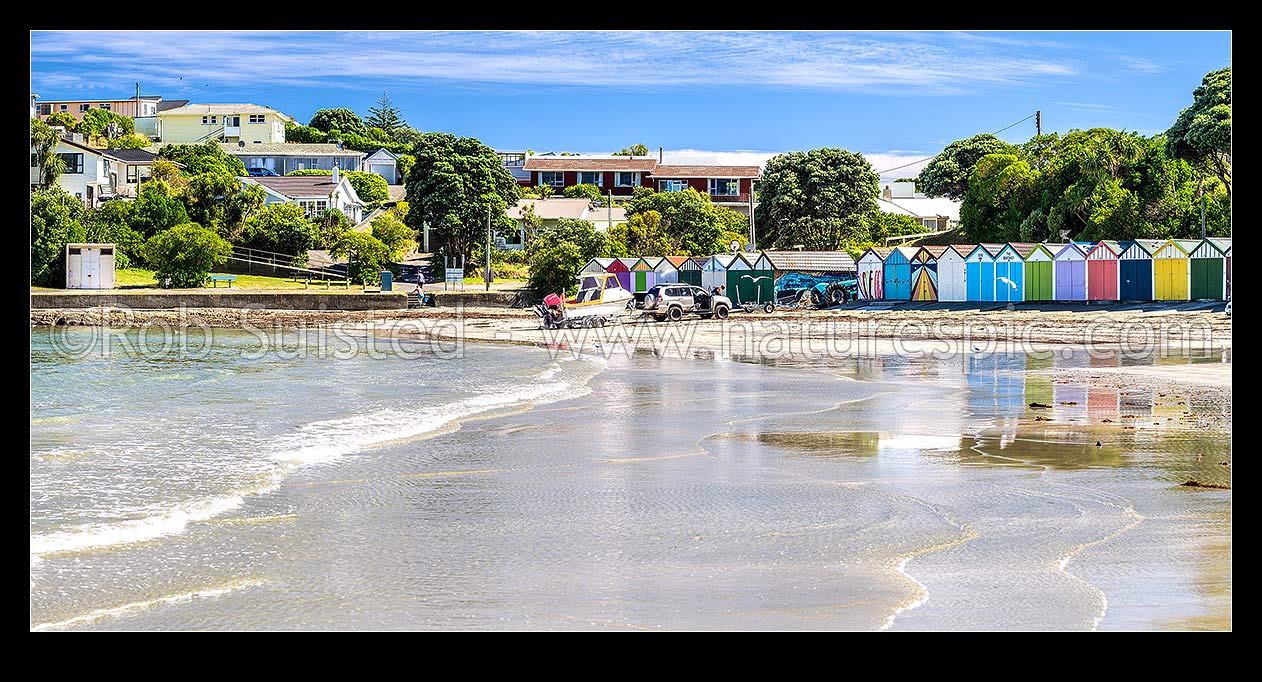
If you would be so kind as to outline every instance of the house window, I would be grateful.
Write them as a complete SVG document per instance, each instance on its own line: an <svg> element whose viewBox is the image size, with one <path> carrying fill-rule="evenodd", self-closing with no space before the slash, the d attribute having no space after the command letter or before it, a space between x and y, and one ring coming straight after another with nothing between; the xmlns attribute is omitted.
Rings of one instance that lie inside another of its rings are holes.
<svg viewBox="0 0 1262 682"><path fill-rule="evenodd" d="M40 106L40 111L41 115L50 115L52 112L52 104L44 104Z"/></svg>
<svg viewBox="0 0 1262 682"><path fill-rule="evenodd" d="M254 115L249 115L248 119L248 123L253 124L265 124L265 115L259 114Z"/></svg>
<svg viewBox="0 0 1262 682"><path fill-rule="evenodd" d="M636 176L639 174L632 172L617 172L615 175L615 187L633 187L638 184Z"/></svg>
<svg viewBox="0 0 1262 682"><path fill-rule="evenodd" d="M678 192L683 191L688 188L688 184L686 180L660 180L659 185L660 191L667 192Z"/></svg>
<svg viewBox="0 0 1262 682"><path fill-rule="evenodd" d="M65 169L64 174L82 174L84 171L84 154L80 153L64 153L59 155L65 163Z"/></svg>
<svg viewBox="0 0 1262 682"><path fill-rule="evenodd" d="M79 105L79 112L87 112L90 108L90 104L84 103ZM63 110L65 109L65 105L63 105Z"/></svg>
<svg viewBox="0 0 1262 682"><path fill-rule="evenodd" d="M130 165L126 167L126 182L129 184L136 184L138 181L138 166Z"/></svg>
<svg viewBox="0 0 1262 682"><path fill-rule="evenodd" d="M109 103L103 103L99 105L99 108L106 110L112 110L112 105Z"/></svg>
<svg viewBox="0 0 1262 682"><path fill-rule="evenodd" d="M922 224L923 226L932 230L938 230L938 222L937 218L922 218Z"/></svg>
<svg viewBox="0 0 1262 682"><path fill-rule="evenodd" d="M68 105L66 104L61 104L59 107L60 111L64 111L62 112L68 111Z"/></svg>
<svg viewBox="0 0 1262 682"><path fill-rule="evenodd" d="M597 172L578 172L578 184L588 184L603 187L603 173Z"/></svg>
<svg viewBox="0 0 1262 682"><path fill-rule="evenodd" d="M540 184L545 185L549 185L555 187L562 187L564 184L564 174L561 172L540 172Z"/></svg>
<svg viewBox="0 0 1262 682"><path fill-rule="evenodd" d="M735 179L718 179L712 178L708 180L709 194L713 196L735 196L740 194L739 187L739 181Z"/></svg>
<svg viewBox="0 0 1262 682"><path fill-rule="evenodd" d="M34 168L38 166L38 155L35 153L31 153L31 167Z"/></svg>
<svg viewBox="0 0 1262 682"><path fill-rule="evenodd" d="M297 203L304 213L308 218L317 217L321 216L327 209L328 202L325 200L299 200Z"/></svg>
<svg viewBox="0 0 1262 682"><path fill-rule="evenodd" d="M210 116L202 116L202 124L217 124L217 116L212 115Z"/></svg>

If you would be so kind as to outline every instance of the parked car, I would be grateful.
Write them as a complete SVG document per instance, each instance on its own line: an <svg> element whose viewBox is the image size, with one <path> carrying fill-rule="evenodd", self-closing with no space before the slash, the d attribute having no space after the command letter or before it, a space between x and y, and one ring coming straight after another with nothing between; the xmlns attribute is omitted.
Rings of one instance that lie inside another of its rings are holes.
<svg viewBox="0 0 1262 682"><path fill-rule="evenodd" d="M265 168L257 167L247 168L247 174L252 177L279 177L279 174L272 170Z"/></svg>
<svg viewBox="0 0 1262 682"><path fill-rule="evenodd" d="M650 288L644 297L643 306L644 313L653 316L658 322L666 320L678 321L686 314L694 314L703 319L714 317L725 320L732 307L732 302L727 296L715 295L699 286L688 284L663 284Z"/></svg>

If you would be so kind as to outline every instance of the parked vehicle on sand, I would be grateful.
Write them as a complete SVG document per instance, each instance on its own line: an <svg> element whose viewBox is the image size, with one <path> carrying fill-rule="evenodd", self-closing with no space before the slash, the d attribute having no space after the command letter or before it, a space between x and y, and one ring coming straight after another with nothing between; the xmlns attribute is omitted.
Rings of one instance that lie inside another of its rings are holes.
<svg viewBox="0 0 1262 682"><path fill-rule="evenodd" d="M727 296L715 295L696 285L677 283L654 286L646 293L643 304L643 314L650 315L659 322L667 320L678 321L685 315L696 315L702 319L718 318L725 319L732 309L732 302Z"/></svg>

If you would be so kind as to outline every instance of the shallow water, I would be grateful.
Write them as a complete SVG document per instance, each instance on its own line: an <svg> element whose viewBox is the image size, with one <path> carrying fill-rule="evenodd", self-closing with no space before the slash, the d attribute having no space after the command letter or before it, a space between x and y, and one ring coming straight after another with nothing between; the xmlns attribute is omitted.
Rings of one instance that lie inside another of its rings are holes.
<svg viewBox="0 0 1262 682"><path fill-rule="evenodd" d="M888 356L804 363L664 359L648 355L553 359L541 349L467 345L460 359L411 343L408 358L370 353L361 339L341 360L300 352L296 337L282 351L246 359L265 339L221 330L206 357L119 351L68 359L56 353L93 331L36 328L32 342L31 479L31 625L40 629L575 629L602 628L882 629L1177 629L1230 627L1230 491L1183 488L1183 479L1229 483L1230 433L1182 414L1230 415L1225 405L1179 405L1180 396L1055 382L1039 369L1090 364L1080 356L975 355L944 359Z"/></svg>

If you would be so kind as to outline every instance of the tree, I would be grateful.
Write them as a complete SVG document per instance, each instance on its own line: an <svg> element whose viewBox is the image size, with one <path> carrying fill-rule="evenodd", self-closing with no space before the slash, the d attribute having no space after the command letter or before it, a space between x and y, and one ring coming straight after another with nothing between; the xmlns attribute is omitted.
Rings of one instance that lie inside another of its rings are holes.
<svg viewBox="0 0 1262 682"><path fill-rule="evenodd" d="M181 164L183 176L190 177L208 173L232 177L239 177L247 175L244 164L239 158L229 155L215 141L202 144L166 144L158 152L159 157Z"/></svg>
<svg viewBox="0 0 1262 682"><path fill-rule="evenodd" d="M150 180L158 180L166 182L172 193L177 196L187 193L189 184L187 178L173 162L162 158L157 158L150 164Z"/></svg>
<svg viewBox="0 0 1262 682"><path fill-rule="evenodd" d="M473 243L483 241L489 215L494 231L503 233L514 226L505 211L519 199L518 186L494 150L474 138L458 137L444 133L424 133L414 149L416 163L406 181L406 195L410 208L405 221L419 233L428 223L431 238L437 240L439 261L444 256L463 257L470 267L475 267L468 258Z"/></svg>
<svg viewBox="0 0 1262 682"><path fill-rule="evenodd" d="M1011 154L1015 152L1014 146L1003 141L991 134L985 133L951 143L928 164L920 173L917 179L917 186L919 190L932 197L944 196L958 201L962 201L968 189L968 181L979 158L989 154Z"/></svg>
<svg viewBox="0 0 1262 682"><path fill-rule="evenodd" d="M82 119L77 123L75 131L91 137L105 136L110 137L134 133L134 119L121 115L109 110L97 108L93 108L85 112ZM109 135L111 124L114 124L115 135Z"/></svg>
<svg viewBox="0 0 1262 682"><path fill-rule="evenodd" d="M140 186L131 219L131 225L142 237L147 238L175 226L189 222L184 203L172 188L162 179L152 178Z"/></svg>
<svg viewBox="0 0 1262 682"><path fill-rule="evenodd" d="M341 233L329 252L336 257L349 259L348 276L352 281L363 282L379 282L380 272L390 264L391 249L377 238L369 234L347 230Z"/></svg>
<svg viewBox="0 0 1262 682"><path fill-rule="evenodd" d="M388 199L388 185L383 177L377 174L364 171L344 171L340 174L345 176L361 200L370 207L374 208ZM332 170L310 169L292 171L286 176L331 176Z"/></svg>
<svg viewBox="0 0 1262 682"><path fill-rule="evenodd" d="M961 208L961 221L970 240L978 242L992 242L1021 241L1024 237L1036 242L1045 237L1036 223L1027 226L1024 234L1021 226L1033 208L1030 204L1040 174L1026 161L1015 154L989 154L978 160L968 184L969 189Z"/></svg>
<svg viewBox="0 0 1262 682"><path fill-rule="evenodd" d="M82 202L71 197L59 185L46 189L40 189L31 193L31 271L32 283L43 286L64 287L65 271L64 253L66 244L86 241L86 233L83 223L85 209Z"/></svg>
<svg viewBox="0 0 1262 682"><path fill-rule="evenodd" d="M590 184L579 184L564 188L563 192L563 196L567 198L585 198L594 203L600 203L603 197L600 190L596 185Z"/></svg>
<svg viewBox="0 0 1262 682"><path fill-rule="evenodd" d="M107 147L111 149L142 149L148 147L152 144L151 140L145 135L137 133L131 133L107 140Z"/></svg>
<svg viewBox="0 0 1262 682"><path fill-rule="evenodd" d="M812 250L831 250L867 239L864 228L866 217L877 211L878 178L871 165L861 154L837 148L825 148L801 152L793 152L772 157L765 165L759 189L760 202L756 209L756 219L763 244L772 243L781 248L802 247Z"/></svg>
<svg viewBox="0 0 1262 682"><path fill-rule="evenodd" d="M381 129L388 133L392 133L397 129L406 127L406 122L400 114L400 110L395 106L387 91L384 89L377 101L377 106L369 108L369 116L363 121L366 125Z"/></svg>
<svg viewBox="0 0 1262 682"><path fill-rule="evenodd" d="M364 135L368 132L364 123L354 111L346 108L319 109L309 121L308 126L327 133L334 130L349 134Z"/></svg>
<svg viewBox="0 0 1262 682"><path fill-rule="evenodd" d="M406 178L409 173L416 162L415 157L409 154L401 154L396 162L397 172L399 178Z"/></svg>
<svg viewBox="0 0 1262 682"><path fill-rule="evenodd" d="M631 215L625 223L610 228L608 234L610 241L624 245L621 250L625 255L638 257L676 255L681 249L678 240L667 233L662 223L662 215L653 209L644 212Z"/></svg>
<svg viewBox="0 0 1262 682"><path fill-rule="evenodd" d="M413 145L420 140L421 131L406 125L396 128L390 132L390 136L394 142L402 145L409 150Z"/></svg>
<svg viewBox="0 0 1262 682"><path fill-rule="evenodd" d="M87 243L115 243L115 267L120 269L130 267L132 259L140 260L140 248L145 240L133 227L137 202L129 201L109 201L86 216L85 227L86 234L85 239Z"/></svg>
<svg viewBox="0 0 1262 682"><path fill-rule="evenodd" d="M285 141L289 143L307 143L311 144L328 142L328 133L313 127L298 125L291 123L285 123Z"/></svg>
<svg viewBox="0 0 1262 682"><path fill-rule="evenodd" d="M526 251L531 273L529 287L538 293L571 291L576 287L575 277L580 268L593 258L607 256L610 249L610 241L607 235L598 231L588 221L565 218L558 220L555 227L539 235L528 244Z"/></svg>
<svg viewBox="0 0 1262 682"><path fill-rule="evenodd" d="M351 225L347 217L339 209L327 209L317 220L318 233L317 246L321 248L332 248L345 232L350 231Z"/></svg>
<svg viewBox="0 0 1262 682"><path fill-rule="evenodd" d="M57 184L58 177L65 171L65 161L55 150L61 139L58 132L37 118L31 118L31 133L30 137L34 164L38 169L39 184L41 188L49 188Z"/></svg>
<svg viewBox="0 0 1262 682"><path fill-rule="evenodd" d="M1186 160L1198 166L1208 167L1216 174L1225 187L1229 198L1231 190L1231 149L1232 135L1231 86L1231 66L1205 74L1200 86L1193 91L1193 105L1181 111L1176 121L1166 133L1167 153L1174 158Z"/></svg>
<svg viewBox="0 0 1262 682"><path fill-rule="evenodd" d="M202 286L214 267L225 262L232 253L232 246L214 231L194 223L184 223L157 234L146 241L142 249L145 261L155 272L155 277L160 283L169 280L169 286L176 288L189 288Z"/></svg>
<svg viewBox="0 0 1262 682"><path fill-rule="evenodd" d="M241 236L246 220L262 208L265 200L265 192L260 186L253 184L244 184L238 178L209 172L192 177L186 198L188 214L196 223L218 231L229 240L234 241Z"/></svg>
<svg viewBox="0 0 1262 682"><path fill-rule="evenodd" d="M388 247L393 257L402 258L416 248L417 232L408 226L392 211L387 211L374 218L371 224L371 234Z"/></svg>
<svg viewBox="0 0 1262 682"><path fill-rule="evenodd" d="M536 213L534 203L528 203L521 210L520 226L524 233L525 237L525 242L527 245L542 231L543 225L543 220Z"/></svg>
<svg viewBox="0 0 1262 682"><path fill-rule="evenodd" d="M874 214L870 214L865 221L870 245L885 246L885 238L909 234L915 234L925 231L923 225L917 220L909 215L888 213L879 211Z"/></svg>
<svg viewBox="0 0 1262 682"><path fill-rule="evenodd" d="M79 121L73 115L67 112L58 111L51 114L45 119L45 123L51 127L61 127L68 131L73 131Z"/></svg>
<svg viewBox="0 0 1262 682"><path fill-rule="evenodd" d="M283 203L275 203L265 207L247 220L241 242L248 247L296 256L297 261L304 261L308 250L314 247L319 237L319 231L316 225L306 217L302 208L295 204Z"/></svg>
<svg viewBox="0 0 1262 682"><path fill-rule="evenodd" d="M620 156L647 156L649 152L648 148L642 144L634 144L628 148L624 147L619 151L614 153L613 155Z"/></svg>
<svg viewBox="0 0 1262 682"><path fill-rule="evenodd" d="M721 207L714 206L708 195L702 194L691 188L678 192L656 192L649 188L640 187L635 189L631 200L626 203L628 219L637 214L656 211L660 216L663 231L671 242L678 245L680 255L707 255L726 250L727 246L722 240L727 221Z"/></svg>

